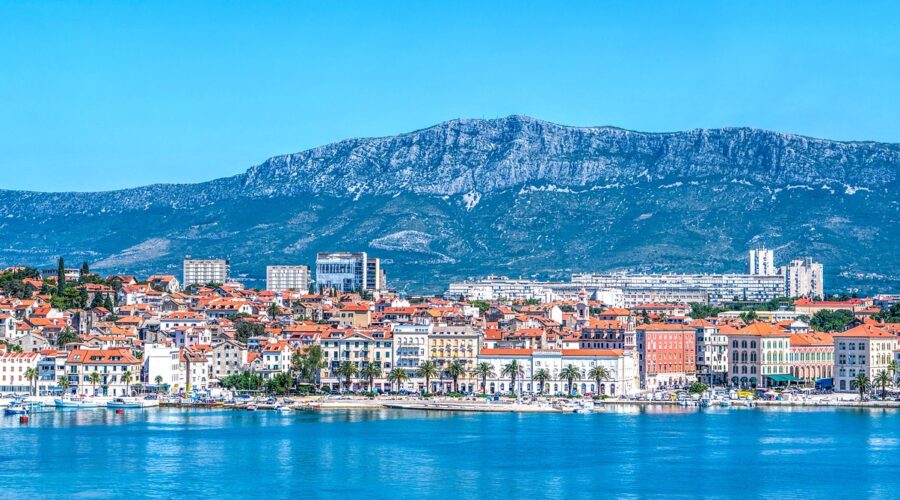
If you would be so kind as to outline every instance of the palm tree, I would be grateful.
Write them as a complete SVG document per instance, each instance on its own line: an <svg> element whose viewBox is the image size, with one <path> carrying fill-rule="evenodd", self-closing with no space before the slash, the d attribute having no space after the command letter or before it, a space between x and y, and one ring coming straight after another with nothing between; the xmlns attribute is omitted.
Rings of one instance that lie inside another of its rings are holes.
<svg viewBox="0 0 900 500"><path fill-rule="evenodd" d="M282 313L280 306L274 302L268 306L266 310L271 320L275 320L277 316L278 316Z"/></svg>
<svg viewBox="0 0 900 500"><path fill-rule="evenodd" d="M130 394L130 383L132 382L133 376L130 370L127 370L123 373L122 378L123 383L124 381L125 387L125 395Z"/></svg>
<svg viewBox="0 0 900 500"><path fill-rule="evenodd" d="M517 377L524 375L524 367L518 360L514 360L504 366L500 374L504 376L509 376L511 380L510 391L511 395L515 393L515 385Z"/></svg>
<svg viewBox="0 0 900 500"><path fill-rule="evenodd" d="M882 370L874 377L873 384L877 386L881 386L881 397L883 400L886 396L886 389L888 385L892 384L892 377L886 370Z"/></svg>
<svg viewBox="0 0 900 500"><path fill-rule="evenodd" d="M600 387L602 382L610 379L611 375L609 371L604 367L598 365L593 368L589 371L588 376L595 380L596 384L596 393L600 393Z"/></svg>
<svg viewBox="0 0 900 500"><path fill-rule="evenodd" d="M536 371L533 377L533 379L537 381L539 385L539 394L543 394L543 388L545 383L550 380L551 376L550 372L546 369L542 368Z"/></svg>
<svg viewBox="0 0 900 500"><path fill-rule="evenodd" d="M33 393L32 392L32 386L36 386L35 382L38 377L38 373L36 368L29 367L25 370L24 375L26 379L29 383L29 394ZM35 394L36 396L36 390L34 390Z"/></svg>
<svg viewBox="0 0 900 500"><path fill-rule="evenodd" d="M898 364L896 360L892 360L887 367L888 372L890 373L891 377L892 384L896 382L896 374L900 369L900 364Z"/></svg>
<svg viewBox="0 0 900 500"><path fill-rule="evenodd" d="M337 375L344 377L345 381L345 389L349 391L352 383L352 378L358 373L358 369L354 363L350 361L343 361L338 367L336 371Z"/></svg>
<svg viewBox="0 0 900 500"><path fill-rule="evenodd" d="M389 372L388 377L388 382L392 384L396 382L398 393L401 388L401 384L409 378L406 370L396 367Z"/></svg>
<svg viewBox="0 0 900 500"><path fill-rule="evenodd" d="M96 385L100 382L101 378L99 373L98 372L94 372L89 375L89 381L92 383L94 395L98 394L97 393L96 389Z"/></svg>
<svg viewBox="0 0 900 500"><path fill-rule="evenodd" d="M486 392L486 380L488 377L492 377L496 376L493 365L487 362L481 362L476 366L474 370L474 374L478 377L480 377L482 382L481 386L483 395Z"/></svg>
<svg viewBox="0 0 900 500"><path fill-rule="evenodd" d="M160 392L163 381L163 377L161 375L157 375L154 380L156 384L157 388L157 394L161 393Z"/></svg>
<svg viewBox="0 0 900 500"><path fill-rule="evenodd" d="M71 383L67 375L62 375L58 380L58 384L63 390L63 394L67 393Z"/></svg>
<svg viewBox="0 0 900 500"><path fill-rule="evenodd" d="M360 373L367 381L367 391L371 392L374 384L374 379L382 376L382 369L379 363L368 362L363 368Z"/></svg>
<svg viewBox="0 0 900 500"><path fill-rule="evenodd" d="M560 373L560 377L567 381L567 395L572 395L572 390L573 382L581 378L581 373L579 369L573 365L569 364L568 366L563 369Z"/></svg>
<svg viewBox="0 0 900 500"><path fill-rule="evenodd" d="M314 384L317 391L321 388L321 371L327 367L324 351L321 345L316 344L308 347L305 353L303 368L304 377Z"/></svg>
<svg viewBox="0 0 900 500"><path fill-rule="evenodd" d="M460 376L466 373L466 369L464 364L459 360L455 360L450 363L447 369L447 373L453 379L454 392L459 393L458 384L458 380Z"/></svg>
<svg viewBox="0 0 900 500"><path fill-rule="evenodd" d="M434 361L428 360L420 365L417 371L418 376L425 378L425 392L430 393L432 392L430 385L430 380L434 377L439 376L439 371L437 366Z"/></svg>
<svg viewBox="0 0 900 500"><path fill-rule="evenodd" d="M864 397L865 393L871 387L871 383L869 378L864 372L860 372L851 382L850 385L851 389L855 389L859 391L861 401Z"/></svg>

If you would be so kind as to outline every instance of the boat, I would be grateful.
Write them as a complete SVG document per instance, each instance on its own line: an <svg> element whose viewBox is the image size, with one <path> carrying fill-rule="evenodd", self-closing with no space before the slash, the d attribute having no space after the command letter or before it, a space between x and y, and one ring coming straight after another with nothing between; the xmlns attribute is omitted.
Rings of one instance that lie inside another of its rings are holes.
<svg viewBox="0 0 900 500"><path fill-rule="evenodd" d="M59 408L94 408L103 406L106 404L101 400L88 397L75 397L71 398L58 398L54 399L55 406Z"/></svg>
<svg viewBox="0 0 900 500"><path fill-rule="evenodd" d="M574 410L573 409L574 413L583 414L588 414L593 413L594 409L594 404L591 402L582 402L577 404Z"/></svg>
<svg viewBox="0 0 900 500"><path fill-rule="evenodd" d="M729 401L724 399L719 402L719 406L722 407L729 407L730 405Z"/></svg>
<svg viewBox="0 0 900 500"><path fill-rule="evenodd" d="M158 396L153 394L149 394L138 400L142 407L155 407L159 406L160 402Z"/></svg>
<svg viewBox="0 0 900 500"><path fill-rule="evenodd" d="M142 408L143 406L140 400L136 398L130 397L118 397L107 403L107 408L114 409L123 409Z"/></svg>
<svg viewBox="0 0 900 500"><path fill-rule="evenodd" d="M700 402L700 406L703 407L709 407L711 404L711 400L708 398L701 398Z"/></svg>
<svg viewBox="0 0 900 500"><path fill-rule="evenodd" d="M14 404L9 406L4 409L4 415L26 415L29 413L29 409L23 404Z"/></svg>
<svg viewBox="0 0 900 500"><path fill-rule="evenodd" d="M255 404L249 404L246 406L246 410L249 411L256 411L257 409L257 405Z"/></svg>

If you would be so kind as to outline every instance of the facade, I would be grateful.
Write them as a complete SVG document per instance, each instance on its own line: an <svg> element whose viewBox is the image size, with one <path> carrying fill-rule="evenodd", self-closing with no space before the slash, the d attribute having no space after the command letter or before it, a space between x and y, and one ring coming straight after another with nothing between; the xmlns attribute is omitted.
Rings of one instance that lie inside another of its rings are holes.
<svg viewBox="0 0 900 500"><path fill-rule="evenodd" d="M853 381L859 373L863 373L872 381L880 371L887 371L889 365L898 346L897 337L884 329L875 327L868 324L863 324L844 332L834 334L834 386L836 391L845 392L856 392Z"/></svg>
<svg viewBox="0 0 900 500"><path fill-rule="evenodd" d="M723 385L727 382L728 362L728 338L714 325L704 320L696 320L691 325L696 331L696 353L697 375L699 380L709 385Z"/></svg>
<svg viewBox="0 0 900 500"><path fill-rule="evenodd" d="M390 335L380 331L352 331L348 332L336 330L323 335L321 343L327 365L322 374L322 382L333 389L341 388L345 381L337 374L337 370L343 362L348 361L353 363L359 371L370 363L376 363L382 368L382 376L375 379L374 389L389 391L390 386L386 379L388 373L393 367L392 357L394 348ZM350 387L342 387L346 389L363 389L367 382L358 378L352 378Z"/></svg>
<svg viewBox="0 0 900 500"><path fill-rule="evenodd" d="M368 258L365 252L358 253L342 252L331 252L327 253L318 253L316 261L316 285L319 292L330 289L345 293L351 293L369 289L368 282Z"/></svg>
<svg viewBox="0 0 900 500"><path fill-rule="evenodd" d="M710 304L719 304L736 299L755 302L765 302L785 295L785 284L783 278L776 276L741 274L639 274L614 273L610 274L572 274L572 282L588 287L613 288L621 289L625 294L625 308L644 302L677 302L686 303L699 301L676 299L678 295L705 294ZM654 294L663 294L667 292L673 295L662 300L648 298ZM637 301L645 296L649 299Z"/></svg>
<svg viewBox="0 0 900 500"><path fill-rule="evenodd" d="M131 385L138 383L140 379L141 361L134 357L128 349L77 349L70 352L66 361L66 374L69 379L73 393L83 395L125 396L131 393ZM130 373L132 378L130 384L125 381L126 373ZM93 374L97 374L96 380Z"/></svg>
<svg viewBox="0 0 900 500"><path fill-rule="evenodd" d="M728 335L730 361L729 366L729 381L732 385L742 387L768 387L780 384L790 378L790 333L768 323L757 322Z"/></svg>
<svg viewBox="0 0 900 500"><path fill-rule="evenodd" d="M591 394L615 396L626 396L637 392L638 376L634 354L619 350L585 349L568 350L564 349L483 349L478 357L478 362L485 362L491 365L494 376L487 377L485 391L489 393L506 393L512 391L521 394L536 394L541 390L540 383L533 378L539 370L546 370L551 377L542 388L544 394L565 394L568 389L568 381L560 377L562 370L570 365L576 366L581 374L573 383L572 392L576 394ZM515 386L512 388L512 376L503 374L504 367L514 360L522 366L522 373L517 376ZM596 381L590 378L589 373L596 366L603 366L610 374L609 379L601 381L599 387ZM481 391L482 380L476 380L476 390Z"/></svg>
<svg viewBox="0 0 900 500"><path fill-rule="evenodd" d="M380 258L368 258L366 261L366 285L365 290L373 292L380 292L386 290L386 274L384 270L381 266Z"/></svg>
<svg viewBox="0 0 900 500"><path fill-rule="evenodd" d="M157 377L161 377L159 384L165 385L169 387L183 386L183 382L180 371L180 349L176 347L157 344L149 344L144 346L142 378L142 383L146 386L157 387Z"/></svg>
<svg viewBox="0 0 900 500"><path fill-rule="evenodd" d="M640 387L644 389L654 389L685 385L696 379L696 334L694 328L688 325L668 324L647 324L636 327L636 337L640 382Z"/></svg>
<svg viewBox="0 0 900 500"><path fill-rule="evenodd" d="M210 354L210 377L212 382L216 382L228 376L240 374L244 369L248 362L248 348L243 344L235 340L227 339L212 346Z"/></svg>
<svg viewBox="0 0 900 500"><path fill-rule="evenodd" d="M217 283L221 284L227 282L230 271L229 261L225 259L193 259L188 255L183 262L183 276L182 283L184 287L188 287L192 285L204 285L210 283Z"/></svg>
<svg viewBox="0 0 900 500"><path fill-rule="evenodd" d="M266 289L272 291L279 292L287 290L296 290L306 293L309 289L311 279L309 266L303 265L272 265L266 267Z"/></svg>
<svg viewBox="0 0 900 500"><path fill-rule="evenodd" d="M749 255L749 275L756 275L773 276L778 274L778 271L774 261L774 254L773 250L764 248L760 248L750 250Z"/></svg>
<svg viewBox="0 0 900 500"><path fill-rule="evenodd" d="M34 382L29 381L26 377L26 371L30 368L37 369L39 358L39 354L32 352L18 353L2 352L0 355L0 392L4 393L17 392L29 392L30 388L34 386Z"/></svg>
<svg viewBox="0 0 900 500"><path fill-rule="evenodd" d="M809 256L805 258L792 260L789 265L782 267L782 273L785 283L784 285L787 296L794 297L824 297L824 272L822 263L813 262Z"/></svg>
<svg viewBox="0 0 900 500"><path fill-rule="evenodd" d="M424 379L419 377L418 370L419 366L429 359L429 336L434 332L431 324L401 324L393 326L392 331L394 354L393 358L396 367L404 369L409 377L404 388L414 392L424 389Z"/></svg>
<svg viewBox="0 0 900 500"><path fill-rule="evenodd" d="M813 384L820 379L829 379L833 378L835 344L833 336L826 333L805 331L798 333L793 333L790 338L790 351L791 375L805 382Z"/></svg>
<svg viewBox="0 0 900 500"><path fill-rule="evenodd" d="M483 335L481 331L469 325L435 325L429 337L428 347L431 361L435 362L441 371L445 370L453 361L460 361L465 367L467 373L458 380L459 386L461 392L474 392L475 386L475 379L471 372L476 366ZM452 391L452 381L445 378L442 382L444 392Z"/></svg>

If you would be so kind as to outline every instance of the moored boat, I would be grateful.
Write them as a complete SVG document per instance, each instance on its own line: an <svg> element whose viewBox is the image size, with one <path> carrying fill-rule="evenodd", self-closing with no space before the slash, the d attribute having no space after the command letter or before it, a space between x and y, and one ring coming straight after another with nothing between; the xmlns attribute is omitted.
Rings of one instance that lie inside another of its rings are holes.
<svg viewBox="0 0 900 500"><path fill-rule="evenodd" d="M107 407L111 409L125 409L142 408L143 406L140 400L136 398L130 397L119 397L121 398L116 398L111 401L107 403Z"/></svg>

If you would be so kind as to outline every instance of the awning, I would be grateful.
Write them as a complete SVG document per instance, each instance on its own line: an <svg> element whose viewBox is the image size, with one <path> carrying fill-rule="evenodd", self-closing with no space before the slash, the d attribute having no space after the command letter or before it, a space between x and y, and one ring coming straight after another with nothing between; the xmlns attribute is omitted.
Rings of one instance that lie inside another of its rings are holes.
<svg viewBox="0 0 900 500"><path fill-rule="evenodd" d="M765 377L775 382L798 382L801 380L789 374L776 374L774 375L768 375Z"/></svg>

